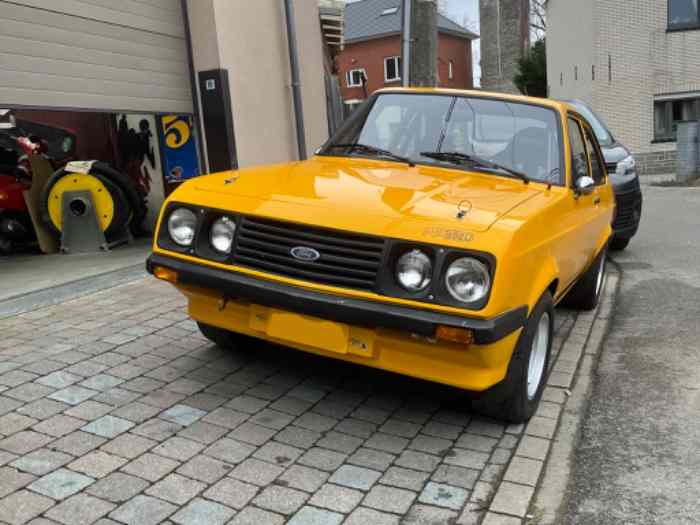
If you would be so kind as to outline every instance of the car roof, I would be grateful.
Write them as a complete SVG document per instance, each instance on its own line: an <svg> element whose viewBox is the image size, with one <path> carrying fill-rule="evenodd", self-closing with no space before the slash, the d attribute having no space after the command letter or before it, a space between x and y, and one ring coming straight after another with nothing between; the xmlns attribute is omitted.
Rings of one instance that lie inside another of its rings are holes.
<svg viewBox="0 0 700 525"><path fill-rule="evenodd" d="M466 90L442 88L423 88L410 87L406 88L386 88L375 91L375 94L396 93L416 93L442 95L479 97L483 98L532 104L552 108L558 111L576 111L575 108L566 102L553 99L537 97L533 97L496 92L492 92L480 90Z"/></svg>

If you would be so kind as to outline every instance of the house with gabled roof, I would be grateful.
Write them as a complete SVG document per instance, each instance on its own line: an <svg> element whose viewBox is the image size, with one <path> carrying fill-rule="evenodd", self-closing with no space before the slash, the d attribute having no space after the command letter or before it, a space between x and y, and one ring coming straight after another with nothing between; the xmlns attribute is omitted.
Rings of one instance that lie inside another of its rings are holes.
<svg viewBox="0 0 700 525"><path fill-rule="evenodd" d="M344 47L336 59L344 103L351 108L362 102L373 92L381 88L401 86L401 52L403 0L361 0L344 5ZM439 86L449 88L468 89L473 87L472 41L479 36L439 13L438 18L438 64Z"/></svg>

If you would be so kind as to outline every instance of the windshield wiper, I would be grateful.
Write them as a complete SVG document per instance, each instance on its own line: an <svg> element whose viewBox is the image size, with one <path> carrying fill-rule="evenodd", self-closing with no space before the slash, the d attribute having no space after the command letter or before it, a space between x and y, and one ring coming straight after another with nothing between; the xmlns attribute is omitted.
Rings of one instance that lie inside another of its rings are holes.
<svg viewBox="0 0 700 525"><path fill-rule="evenodd" d="M379 157L391 158L391 159L406 163L411 167L415 166L414 160L395 154L390 151L373 146L359 143L346 143L348 144L339 143L328 145L326 149L341 149L358 150L366 153L373 154Z"/></svg>
<svg viewBox="0 0 700 525"><path fill-rule="evenodd" d="M505 166L479 157L458 152L421 152L420 155L430 158L457 164L461 164L468 163L483 167L488 169L499 170L523 180L527 185L530 181L529 177L523 173Z"/></svg>

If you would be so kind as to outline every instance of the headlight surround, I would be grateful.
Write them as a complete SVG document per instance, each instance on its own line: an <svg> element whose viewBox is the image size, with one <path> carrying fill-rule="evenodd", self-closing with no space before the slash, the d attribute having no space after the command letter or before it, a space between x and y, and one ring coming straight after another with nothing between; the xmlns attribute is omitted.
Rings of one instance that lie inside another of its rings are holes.
<svg viewBox="0 0 700 525"><path fill-rule="evenodd" d="M225 216L213 222L210 229L210 243L212 248L217 252L223 254L230 254L232 250L236 227L235 221L229 217Z"/></svg>
<svg viewBox="0 0 700 525"><path fill-rule="evenodd" d="M453 298L461 303L471 304L481 301L488 295L491 285L491 277L488 267L482 262L472 257L460 257L451 263L446 270L444 280L446 288L449 293Z"/></svg>
<svg viewBox="0 0 700 525"><path fill-rule="evenodd" d="M168 232L171 239L178 245L182 247L188 247L192 246L195 234L197 222L197 216L193 211L187 208L177 208L168 216Z"/></svg>
<svg viewBox="0 0 700 525"><path fill-rule="evenodd" d="M616 169L616 174L621 175L626 175L636 171L636 161L632 155L628 155L628 156L619 162L618 163Z"/></svg>
<svg viewBox="0 0 700 525"><path fill-rule="evenodd" d="M432 280L433 270L433 265L430 257L425 253L418 249L412 249L401 256L397 259L395 274L398 284L404 289L412 293L417 293L423 291L428 288Z"/></svg>

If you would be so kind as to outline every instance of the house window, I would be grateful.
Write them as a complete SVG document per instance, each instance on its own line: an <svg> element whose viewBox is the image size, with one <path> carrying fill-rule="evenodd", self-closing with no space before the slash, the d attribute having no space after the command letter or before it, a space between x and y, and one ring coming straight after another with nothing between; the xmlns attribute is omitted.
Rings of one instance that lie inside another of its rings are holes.
<svg viewBox="0 0 700 525"><path fill-rule="evenodd" d="M448 63L448 77L450 80L454 79L454 64L452 60L451 59Z"/></svg>
<svg viewBox="0 0 700 525"><path fill-rule="evenodd" d="M384 64L385 82L392 82L401 80L401 57L397 56L393 57L389 57L384 59Z"/></svg>
<svg viewBox="0 0 700 525"><path fill-rule="evenodd" d="M700 120L700 97L658 101L654 101L654 140L659 141L675 141L678 122L689 120Z"/></svg>
<svg viewBox="0 0 700 525"><path fill-rule="evenodd" d="M698 0L668 0L668 30L680 30L685 29L700 28L700 15L698 9Z"/></svg>
<svg viewBox="0 0 700 525"><path fill-rule="evenodd" d="M365 69L362 68L358 69L352 69L347 72L347 87L362 87L367 80L367 75Z"/></svg>

